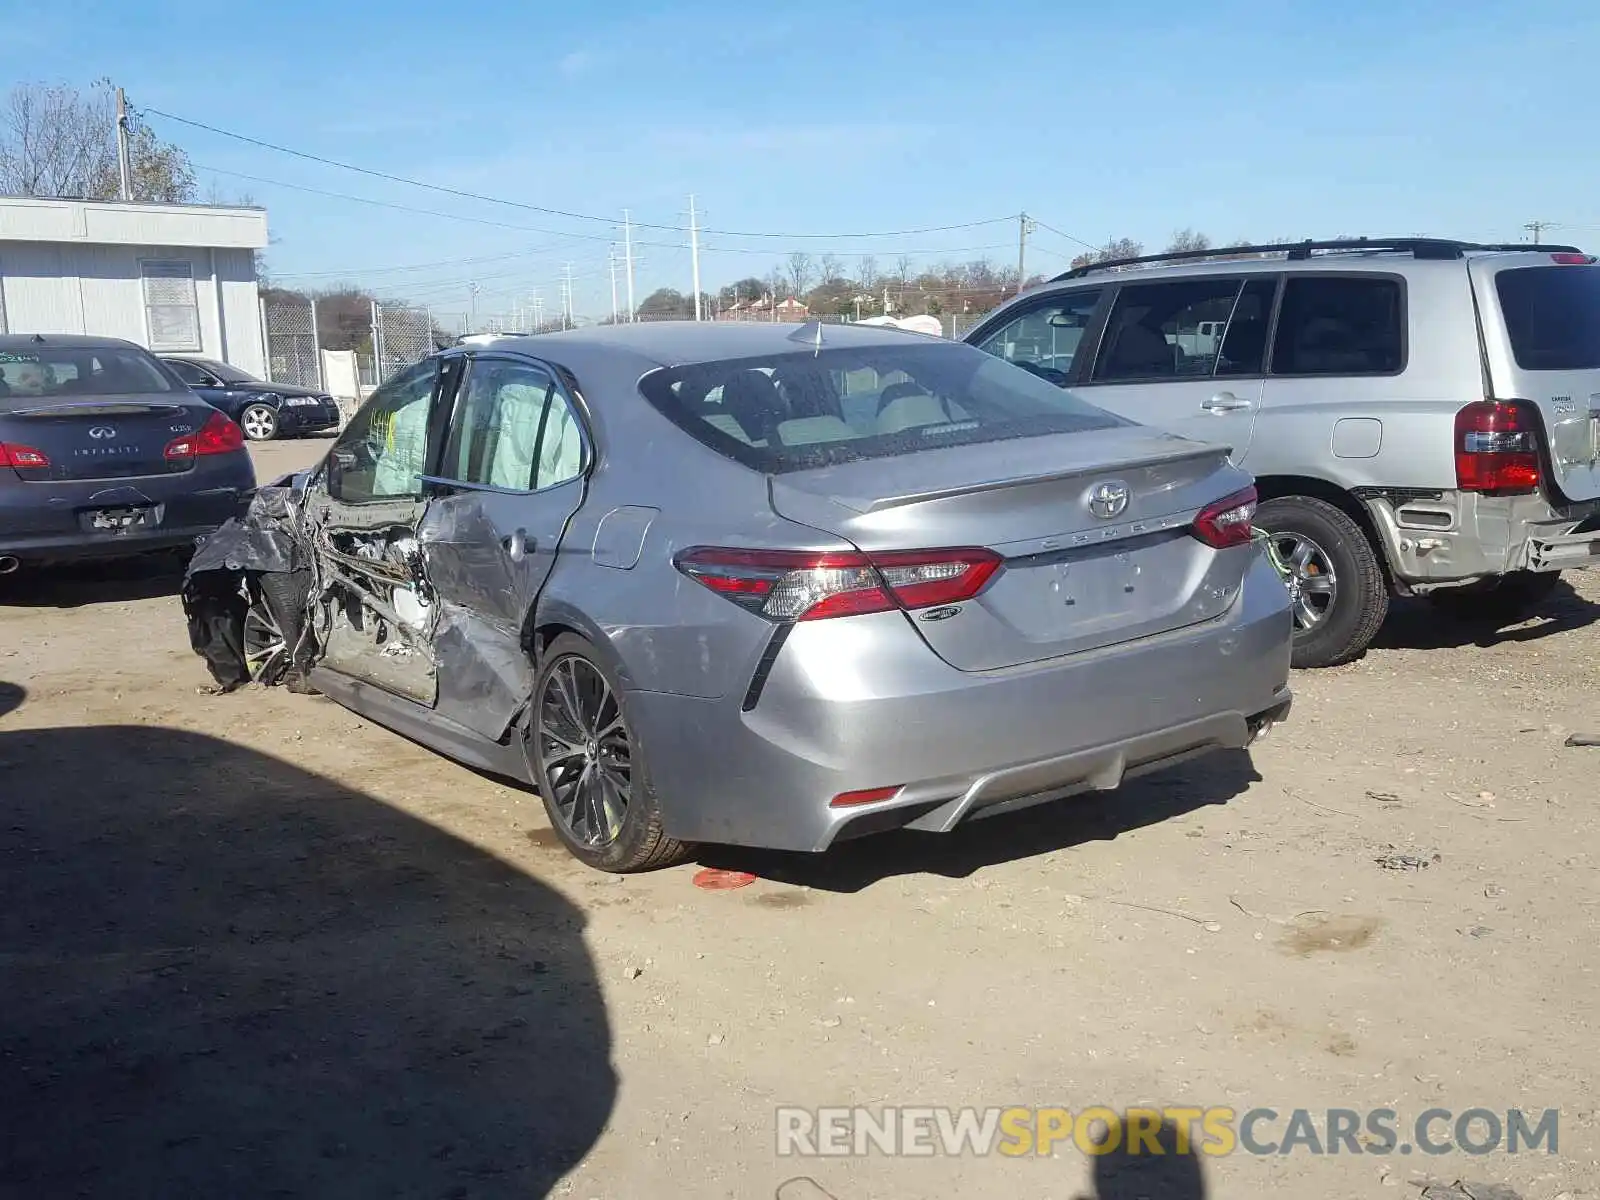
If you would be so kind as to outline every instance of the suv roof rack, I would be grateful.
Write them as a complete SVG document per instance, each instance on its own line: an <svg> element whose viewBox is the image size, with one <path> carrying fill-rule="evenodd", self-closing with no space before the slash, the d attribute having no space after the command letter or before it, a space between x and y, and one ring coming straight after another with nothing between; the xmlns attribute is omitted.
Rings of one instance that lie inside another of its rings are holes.
<svg viewBox="0 0 1600 1200"><path fill-rule="evenodd" d="M1581 254L1581 250L1575 246L1526 243L1476 243L1445 239L1408 237L1402 238L1311 240L1295 242L1208 248L1203 250L1186 250L1108 260L1076 267L1051 279L1051 283L1080 278L1095 272L1139 265L1217 259L1223 261L1232 258L1281 253L1290 261L1308 260L1314 251L1356 251L1410 253L1417 259L1446 260L1459 259L1471 252L1535 252Z"/></svg>

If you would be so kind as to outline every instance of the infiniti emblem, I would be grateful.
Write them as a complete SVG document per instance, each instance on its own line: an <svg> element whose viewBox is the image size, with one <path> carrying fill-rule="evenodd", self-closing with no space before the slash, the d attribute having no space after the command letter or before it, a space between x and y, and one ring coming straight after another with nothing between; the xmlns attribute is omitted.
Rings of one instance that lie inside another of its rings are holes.
<svg viewBox="0 0 1600 1200"><path fill-rule="evenodd" d="M1085 501L1089 510L1094 516L1103 520L1113 519L1124 512L1128 505L1130 495L1128 486L1121 481L1106 481L1095 484L1088 492Z"/></svg>
<svg viewBox="0 0 1600 1200"><path fill-rule="evenodd" d="M99 440L114 439L116 436L116 431L113 426L100 426L92 427L88 432L90 437Z"/></svg>

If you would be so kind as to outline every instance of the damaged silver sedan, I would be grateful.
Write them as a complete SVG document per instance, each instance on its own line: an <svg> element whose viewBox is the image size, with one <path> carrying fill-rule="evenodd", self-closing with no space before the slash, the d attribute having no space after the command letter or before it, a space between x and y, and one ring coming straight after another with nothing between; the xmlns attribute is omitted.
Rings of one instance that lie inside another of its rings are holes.
<svg viewBox="0 0 1600 1200"><path fill-rule="evenodd" d="M249 681L316 690L459 761L533 784L571 853L600 870L634 871L675 861L696 841L819 851L842 839L898 827L946 833L967 820L1098 788L1201 752L1247 745L1290 709L1288 594L1252 534L1254 490L1221 449L1136 426L974 348L888 329L663 323L477 341L428 357L376 391L314 470L260 491L247 517L224 527L195 554L183 593L192 641L224 691Z"/></svg>

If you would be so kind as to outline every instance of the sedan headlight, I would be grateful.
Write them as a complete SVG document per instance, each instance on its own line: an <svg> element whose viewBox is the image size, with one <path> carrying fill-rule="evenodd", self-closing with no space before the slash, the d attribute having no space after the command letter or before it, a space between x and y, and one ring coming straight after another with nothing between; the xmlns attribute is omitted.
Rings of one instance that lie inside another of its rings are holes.
<svg viewBox="0 0 1600 1200"><path fill-rule="evenodd" d="M320 404L319 398L313 397L304 397L296 396L294 397L287 397L283 402L288 406L314 406Z"/></svg>

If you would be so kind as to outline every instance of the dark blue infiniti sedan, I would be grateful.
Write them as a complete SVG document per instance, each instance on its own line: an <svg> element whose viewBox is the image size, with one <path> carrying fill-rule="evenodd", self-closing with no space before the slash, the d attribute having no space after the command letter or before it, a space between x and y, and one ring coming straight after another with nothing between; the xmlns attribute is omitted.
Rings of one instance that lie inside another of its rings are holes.
<svg viewBox="0 0 1600 1200"><path fill-rule="evenodd" d="M0 336L0 576L25 563L68 559L111 558L191 547L241 510L256 487L255 472L239 425L187 388L147 350L130 342L110 338L39 334Z"/></svg>

